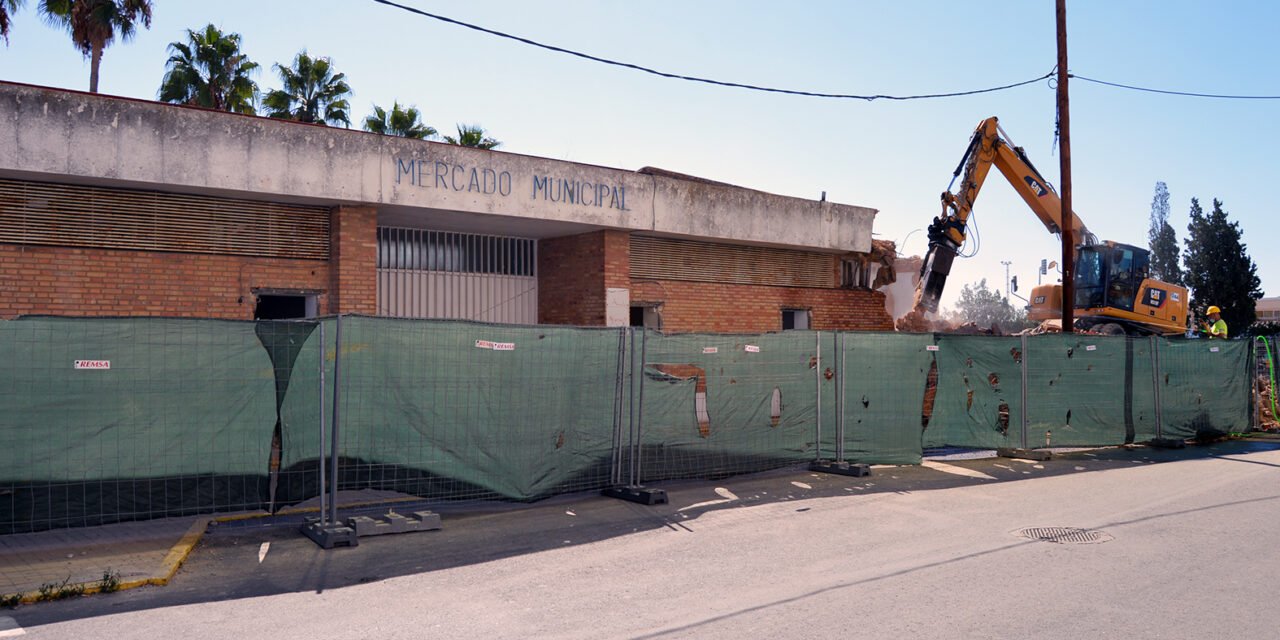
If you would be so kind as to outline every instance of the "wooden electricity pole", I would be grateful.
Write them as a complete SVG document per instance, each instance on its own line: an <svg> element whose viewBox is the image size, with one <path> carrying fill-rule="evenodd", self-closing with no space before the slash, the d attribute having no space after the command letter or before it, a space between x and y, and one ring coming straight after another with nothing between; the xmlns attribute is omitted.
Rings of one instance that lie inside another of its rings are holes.
<svg viewBox="0 0 1280 640"><path fill-rule="evenodd" d="M1072 207L1069 120L1066 14L1065 0L1056 0L1057 64L1057 102L1060 154L1060 197L1062 213L1061 235L1062 247L1062 332L1073 333L1074 299L1074 216Z"/></svg>

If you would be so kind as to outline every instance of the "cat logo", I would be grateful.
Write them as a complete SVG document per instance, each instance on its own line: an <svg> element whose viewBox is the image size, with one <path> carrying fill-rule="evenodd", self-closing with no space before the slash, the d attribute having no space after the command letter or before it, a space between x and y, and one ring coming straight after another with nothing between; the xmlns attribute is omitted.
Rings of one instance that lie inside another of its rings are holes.
<svg viewBox="0 0 1280 640"><path fill-rule="evenodd" d="M1048 194L1048 190L1037 180L1031 176L1025 176L1024 180L1031 189L1035 191L1038 197L1042 197Z"/></svg>
<svg viewBox="0 0 1280 640"><path fill-rule="evenodd" d="M1046 299L1046 296L1040 295L1042 296L1036 296L1035 295L1033 304L1044 304Z"/></svg>
<svg viewBox="0 0 1280 640"><path fill-rule="evenodd" d="M1147 306L1159 308L1164 304L1165 300L1166 291L1152 287L1148 287L1145 292L1143 304Z"/></svg>

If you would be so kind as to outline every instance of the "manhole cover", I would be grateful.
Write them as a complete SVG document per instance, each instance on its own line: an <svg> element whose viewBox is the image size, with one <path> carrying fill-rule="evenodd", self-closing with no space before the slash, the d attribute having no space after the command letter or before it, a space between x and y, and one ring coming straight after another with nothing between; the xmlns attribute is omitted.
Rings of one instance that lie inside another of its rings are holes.
<svg viewBox="0 0 1280 640"><path fill-rule="evenodd" d="M1110 535L1104 532L1070 527L1029 527L1014 532L1016 535L1034 540L1064 544L1089 544L1106 542L1115 539Z"/></svg>

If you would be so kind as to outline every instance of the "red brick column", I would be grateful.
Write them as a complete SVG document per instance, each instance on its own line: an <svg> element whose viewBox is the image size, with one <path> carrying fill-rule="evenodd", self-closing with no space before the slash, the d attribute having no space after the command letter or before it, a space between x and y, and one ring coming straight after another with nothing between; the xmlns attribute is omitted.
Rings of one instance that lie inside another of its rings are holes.
<svg viewBox="0 0 1280 640"><path fill-rule="evenodd" d="M540 240L538 251L538 322L545 324L564 324L582 326L604 326L606 318L605 288L628 288L630 284L629 256L630 252L629 231L606 230L576 235Z"/></svg>
<svg viewBox="0 0 1280 640"><path fill-rule="evenodd" d="M377 209L371 206L339 206L332 210L330 236L331 240L329 313L350 313L376 315Z"/></svg>

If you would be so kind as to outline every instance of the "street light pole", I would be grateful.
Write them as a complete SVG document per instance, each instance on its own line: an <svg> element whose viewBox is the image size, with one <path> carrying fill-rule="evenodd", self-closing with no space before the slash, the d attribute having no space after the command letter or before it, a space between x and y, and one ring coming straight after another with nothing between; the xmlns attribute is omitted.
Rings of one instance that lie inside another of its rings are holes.
<svg viewBox="0 0 1280 640"><path fill-rule="evenodd" d="M1006 273L1006 297L1010 296L1010 269L1011 261L1001 261L1001 264L1004 265Z"/></svg>

